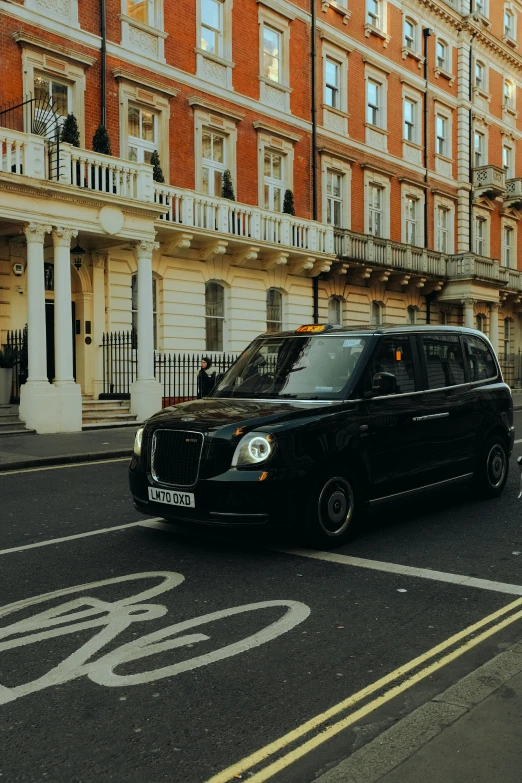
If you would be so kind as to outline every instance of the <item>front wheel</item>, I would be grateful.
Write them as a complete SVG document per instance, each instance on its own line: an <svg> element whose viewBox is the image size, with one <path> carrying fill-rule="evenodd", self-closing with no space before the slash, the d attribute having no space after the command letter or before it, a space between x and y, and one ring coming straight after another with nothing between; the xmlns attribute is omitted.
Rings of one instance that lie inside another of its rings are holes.
<svg viewBox="0 0 522 783"><path fill-rule="evenodd" d="M306 515L306 538L308 543L317 548L329 548L338 546L347 541L354 532L357 513L358 497L357 488L352 479L344 476L330 476L322 479L318 482L310 494Z"/></svg>
<svg viewBox="0 0 522 783"><path fill-rule="evenodd" d="M500 496L506 484L509 470L509 462L506 445L501 436L492 436L486 443L479 457L479 461L475 472L474 479L475 487L480 495L485 498L495 498Z"/></svg>

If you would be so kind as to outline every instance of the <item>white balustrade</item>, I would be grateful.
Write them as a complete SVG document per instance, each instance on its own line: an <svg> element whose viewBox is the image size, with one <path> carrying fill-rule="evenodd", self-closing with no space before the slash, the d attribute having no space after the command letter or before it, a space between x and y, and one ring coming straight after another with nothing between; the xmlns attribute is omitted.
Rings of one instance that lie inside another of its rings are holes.
<svg viewBox="0 0 522 783"><path fill-rule="evenodd" d="M42 179L46 178L45 153L45 141L43 137L38 136L0 127L0 172L10 173Z"/></svg>
<svg viewBox="0 0 522 783"><path fill-rule="evenodd" d="M67 184L116 196L150 202L154 197L154 190L152 176L152 167L147 164L136 164L110 156L74 147L68 144L61 144L59 149L60 163L60 181Z"/></svg>

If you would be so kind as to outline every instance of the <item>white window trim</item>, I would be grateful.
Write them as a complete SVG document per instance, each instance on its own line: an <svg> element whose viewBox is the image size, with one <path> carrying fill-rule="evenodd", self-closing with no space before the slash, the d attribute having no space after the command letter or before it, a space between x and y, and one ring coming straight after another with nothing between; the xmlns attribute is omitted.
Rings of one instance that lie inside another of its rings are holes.
<svg viewBox="0 0 522 783"><path fill-rule="evenodd" d="M223 35L222 42L223 48L221 56L201 49L201 0L196 0L196 45L194 50L196 54L196 75L207 82L226 89L233 90L232 75L235 64L232 60L232 16L233 0L221 0L223 7Z"/></svg>
<svg viewBox="0 0 522 783"><path fill-rule="evenodd" d="M505 174L506 181L515 178L516 170L516 148L514 143L509 139L504 136L502 138L502 168L503 166L504 148L508 148L511 152L511 171L506 171Z"/></svg>
<svg viewBox="0 0 522 783"><path fill-rule="evenodd" d="M365 90L364 97L365 103L364 108L365 116L364 116L366 132L365 136L366 144L374 149L376 148L387 153L388 133L388 80L386 75L381 71L368 65L365 67ZM374 125L368 122L367 118L368 96L368 83L370 80L379 84L380 88L380 96L378 118L379 125Z"/></svg>
<svg viewBox="0 0 522 783"><path fill-rule="evenodd" d="M258 153L258 203L261 208L264 208L264 161L265 149L282 155L284 159L283 166L284 186L284 190L294 190L293 185L294 149L293 143L275 135L268 134L260 128L258 128L258 137L257 141Z"/></svg>
<svg viewBox="0 0 522 783"><path fill-rule="evenodd" d="M372 34L383 40L383 48L387 48L388 44L392 37L388 33L388 13L387 0L378 0L379 4L379 21L378 26L374 25L368 21L368 1L365 0L364 18L365 20L364 29L365 33L365 37L369 38Z"/></svg>
<svg viewBox="0 0 522 783"><path fill-rule="evenodd" d="M503 75L503 82L502 107L503 119L511 124L518 118L517 103L517 84L514 80L511 75ZM506 82L510 84L512 88L512 103L506 103L505 98L505 86Z"/></svg>
<svg viewBox="0 0 522 783"><path fill-rule="evenodd" d="M348 136L348 121L349 117L348 108L348 62L346 52L323 40L322 50L323 66L323 125L329 129L343 136ZM325 96L326 88L326 63L327 59L334 61L339 67L340 80L339 89L339 93L340 103L339 107L332 107L326 104Z"/></svg>
<svg viewBox="0 0 522 783"><path fill-rule="evenodd" d="M348 0L322 0L321 4L323 13L327 13L330 7L331 8L338 13L343 17L343 22L346 26L351 16L351 10L348 9Z"/></svg>
<svg viewBox="0 0 522 783"><path fill-rule="evenodd" d="M350 163L336 158L328 154L321 154L321 161L322 206L322 223L327 224L327 176L329 169L341 175L343 179L343 188L342 219L343 223L342 228L351 229L351 199L352 177L352 168Z"/></svg>
<svg viewBox="0 0 522 783"><path fill-rule="evenodd" d="M476 12L478 13L479 17L483 19L484 20L489 20L489 0L482 0L483 6L483 10L482 12L478 11L477 7L475 5Z"/></svg>
<svg viewBox="0 0 522 783"><path fill-rule="evenodd" d="M447 79L451 88L455 80L455 76L452 71L453 65L453 48L451 44L447 39L440 36L437 36L435 51L435 66L434 70L436 78L443 77ZM438 42L444 44L446 48L446 61L445 63L446 67L442 67L438 65L437 46Z"/></svg>
<svg viewBox="0 0 522 783"><path fill-rule="evenodd" d="M80 136L80 147L85 148L85 109L84 104L86 84L85 71L84 67L76 65L53 53L30 48L23 46L22 53L23 95L33 94L35 72L44 74L50 78L67 84L70 90L70 109L77 119ZM27 127L26 132L31 131Z"/></svg>
<svg viewBox="0 0 522 783"><path fill-rule="evenodd" d="M472 151L473 157L473 168L479 168L488 165L489 160L488 156L489 148L489 138L488 131L486 127L482 125L475 125L473 128L473 132L472 136L473 142L473 147ZM483 139L483 157L482 161L478 167L475 163L475 134L479 134Z"/></svg>
<svg viewBox="0 0 522 783"><path fill-rule="evenodd" d="M290 87L290 23L288 19L284 19L259 4L258 16L259 34L259 70L260 92L260 101L282 111L290 113L290 95L292 91ZM282 42L281 70L280 81L275 82L265 77L263 73L264 69L263 27L266 25L280 33Z"/></svg>
<svg viewBox="0 0 522 783"><path fill-rule="evenodd" d="M389 178L370 170L365 170L364 183L364 233L369 233L369 214L370 210L369 195L370 185L375 185L383 188L382 221L382 238L390 238L390 202L391 184Z"/></svg>
<svg viewBox="0 0 522 783"><path fill-rule="evenodd" d="M132 52L137 52L141 55L165 63L164 48L164 41L168 34L164 32L163 0L153 0L153 23L151 24L141 22L127 15L127 0L121 0L121 11L118 17L121 23L121 46Z"/></svg>
<svg viewBox="0 0 522 783"><path fill-rule="evenodd" d="M490 254L491 217L489 211L481 208L475 208L473 211L473 252L477 253L476 236L476 222L479 218L484 220L484 251L482 255L489 258Z"/></svg>
<svg viewBox="0 0 522 783"><path fill-rule="evenodd" d="M501 220L501 265L512 270L517 268L517 258L518 236L518 225L516 220L504 217ZM508 267L506 263L506 256L504 238L504 233L506 228L512 229L511 238L512 236L511 255L511 263Z"/></svg>
<svg viewBox="0 0 522 783"><path fill-rule="evenodd" d="M287 292L283 289L276 285L267 285L265 293L265 320L268 329L268 291L273 290L277 291L281 296L281 331L285 330L287 326L288 315L287 310ZM273 324L278 322L272 321Z"/></svg>
<svg viewBox="0 0 522 783"><path fill-rule="evenodd" d="M504 4L502 19L502 40L513 48L518 50L517 35L517 28L518 18L517 9L513 2L508 2ZM513 20L512 35L505 34L504 17L506 12L510 13Z"/></svg>
<svg viewBox="0 0 522 783"><path fill-rule="evenodd" d="M453 113L451 109L444 104L436 101L434 106L435 138L435 168L437 173L442 174L448 178L453 180ZM437 134L436 122L438 116L445 117L447 124L447 139L446 154L442 155L438 153L436 144Z"/></svg>
<svg viewBox="0 0 522 783"><path fill-rule="evenodd" d="M212 277L204 281L203 290L203 338L204 350L214 353L223 353L229 350L230 337L229 336L229 328L231 305L231 289L229 284L222 279ZM224 289L224 306L223 327L223 346L222 351L216 351L206 348L206 285L210 283L215 283Z"/></svg>
<svg viewBox="0 0 522 783"><path fill-rule="evenodd" d="M226 167L230 171L235 193L237 194L236 148L237 140L237 120L216 114L211 111L195 106L194 111L194 126L195 174L195 190L203 194L203 165L202 142L203 131L207 130L218 133L225 138L225 155Z"/></svg>
<svg viewBox="0 0 522 783"><path fill-rule="evenodd" d="M119 83L120 123L120 154L122 158L128 158L128 112L129 104L135 104L141 108L153 111L157 114L158 142L157 148L160 158L160 164L167 184L169 182L170 168L169 128L170 122L170 98L177 93L163 94L140 77L136 77L140 82L135 82L128 79L120 69L116 69L112 72Z"/></svg>
<svg viewBox="0 0 522 783"><path fill-rule="evenodd" d="M415 247L424 247L424 205L425 193L423 189L413 187L409 184L403 184L401 190L401 204L402 226L402 239L403 243L407 243L407 218L406 201L409 197L415 199L417 203L416 228L416 240Z"/></svg>
<svg viewBox="0 0 522 783"><path fill-rule="evenodd" d="M440 252L438 242L438 211L440 207L448 210L448 244L447 255L451 255L454 253L455 241L455 201L436 195L434 198L434 233L436 241L435 247L437 252Z"/></svg>
<svg viewBox="0 0 522 783"><path fill-rule="evenodd" d="M402 59L406 60L408 57L412 57L418 64L418 68L422 70L425 60L422 50L422 43L423 39L422 32L422 23L420 19L411 13L408 8L408 11L403 13L402 30ZM405 42L405 30L407 21L415 25L415 39L413 48L409 48Z"/></svg>
<svg viewBox="0 0 522 783"><path fill-rule="evenodd" d="M473 67L473 95L487 101L489 103L491 100L491 95L489 92L489 64L482 58L474 58ZM479 64L483 70L483 83L479 87L476 83L476 68Z"/></svg>

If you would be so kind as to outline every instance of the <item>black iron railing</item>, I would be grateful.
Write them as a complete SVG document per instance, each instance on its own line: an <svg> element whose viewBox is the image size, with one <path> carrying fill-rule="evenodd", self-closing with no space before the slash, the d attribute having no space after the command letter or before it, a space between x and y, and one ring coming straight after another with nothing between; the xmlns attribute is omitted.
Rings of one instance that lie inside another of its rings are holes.
<svg viewBox="0 0 522 783"><path fill-rule="evenodd" d="M103 379L103 391L100 398L125 399L130 398L130 387L137 377L137 337L134 330L104 333L102 337Z"/></svg>
<svg viewBox="0 0 522 783"><path fill-rule="evenodd" d="M18 404L20 400L20 389L27 379L28 368L27 347L27 326L22 330L16 330L8 331L5 346L12 349L16 356L13 368L13 373L11 399L11 404Z"/></svg>
<svg viewBox="0 0 522 783"><path fill-rule="evenodd" d="M155 377L163 386L163 406L171 405L196 398L198 393L198 374L201 367L201 359L205 356L213 361L210 371L218 374L226 372L236 359L239 354L219 354L203 353L199 354L185 353L155 353Z"/></svg>
<svg viewBox="0 0 522 783"><path fill-rule="evenodd" d="M32 133L46 139L48 164L47 169L47 175L49 179L60 180L60 151L61 129L60 118L46 92L37 90L34 95L30 93L20 99L10 101L0 106L0 127L21 132ZM13 162L12 173L23 174L23 166L21 162Z"/></svg>
<svg viewBox="0 0 522 783"><path fill-rule="evenodd" d="M499 361L505 382L512 388L522 388L522 354L519 349L518 353L506 354L498 354Z"/></svg>

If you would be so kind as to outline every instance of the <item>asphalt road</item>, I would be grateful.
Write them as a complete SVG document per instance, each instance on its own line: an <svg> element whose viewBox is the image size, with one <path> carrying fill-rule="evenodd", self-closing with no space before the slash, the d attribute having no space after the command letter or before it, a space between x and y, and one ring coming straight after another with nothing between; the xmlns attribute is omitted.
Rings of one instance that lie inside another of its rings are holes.
<svg viewBox="0 0 522 783"><path fill-rule="evenodd" d="M424 660L412 666L417 680L406 688L404 666L438 645L453 651L460 642L445 643L451 637L514 602L522 593L522 502L517 500L519 477L514 458L522 453L522 443L516 445L508 487L499 501L478 502L465 490L372 513L358 539L337 552L340 558L293 550L294 542L274 535L240 536L178 529L156 522L141 524L127 493L125 461L0 475L0 781L65 783L118 782L220 783L237 779L283 783L311 783L325 771L453 683L522 637L522 621L512 622L436 670L423 674ZM397 688L391 696L376 701L387 689L377 682L388 675ZM331 727L361 706L365 707L338 730ZM320 715L354 695L354 701Z"/></svg>

